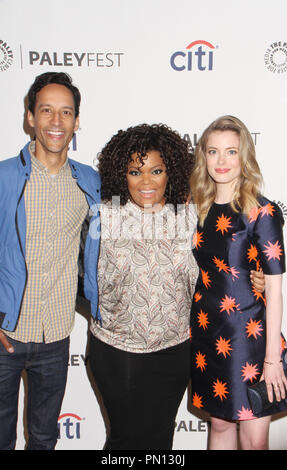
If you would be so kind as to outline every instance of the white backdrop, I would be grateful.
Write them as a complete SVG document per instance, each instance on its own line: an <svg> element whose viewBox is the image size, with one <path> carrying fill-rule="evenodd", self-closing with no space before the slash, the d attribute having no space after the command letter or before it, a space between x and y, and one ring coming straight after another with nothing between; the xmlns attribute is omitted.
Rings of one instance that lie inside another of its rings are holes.
<svg viewBox="0 0 287 470"><path fill-rule="evenodd" d="M166 123L195 144L203 129L215 118L224 114L232 114L244 120L255 140L258 158L265 180L265 195L280 204L287 219L286 164L287 88L287 0L216 0L177 0L83 0L79 2L75 0L0 0L0 122L2 130L0 159L16 155L30 137L25 133L24 118L24 98L36 75L51 70L68 72L81 91L82 97L80 128L70 148L70 157L94 166L99 151L118 129L141 123ZM68 383L59 423L60 435L57 449L102 449L106 437L106 427L99 403L95 396L86 372L85 360L88 323L84 316L77 312L75 326L71 339L71 352ZM198 417L191 413L186 393L179 411L175 430L174 449L205 449L207 441L207 424L204 417ZM271 423L270 445L272 449L287 449L287 414ZM22 411L24 392L21 388L17 449L23 448L24 442ZM286 335L286 278L284 284L285 317L282 330Z"/></svg>

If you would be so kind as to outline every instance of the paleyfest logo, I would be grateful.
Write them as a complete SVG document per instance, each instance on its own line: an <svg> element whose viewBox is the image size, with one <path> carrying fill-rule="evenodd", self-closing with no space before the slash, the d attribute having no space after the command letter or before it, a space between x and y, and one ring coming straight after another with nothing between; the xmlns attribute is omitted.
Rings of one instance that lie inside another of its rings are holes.
<svg viewBox="0 0 287 470"><path fill-rule="evenodd" d="M123 52L70 52L48 51L30 50L28 53L28 60L30 67L35 65L40 66L81 67L114 68L121 67L124 54Z"/></svg>
<svg viewBox="0 0 287 470"><path fill-rule="evenodd" d="M13 52L12 50L7 43L1 39L0 40L0 72L6 71L12 64L13 62Z"/></svg>
<svg viewBox="0 0 287 470"><path fill-rule="evenodd" d="M172 54L170 60L170 64L172 68L176 71L192 71L196 70L201 71L212 71L214 66L214 51L216 48L214 45L207 41L203 40L197 40L192 42L188 45L184 51L177 51Z"/></svg>
<svg viewBox="0 0 287 470"><path fill-rule="evenodd" d="M287 72L287 42L282 41L278 41L269 45L265 53L264 58L264 62L267 69L271 72L275 74L281 74Z"/></svg>

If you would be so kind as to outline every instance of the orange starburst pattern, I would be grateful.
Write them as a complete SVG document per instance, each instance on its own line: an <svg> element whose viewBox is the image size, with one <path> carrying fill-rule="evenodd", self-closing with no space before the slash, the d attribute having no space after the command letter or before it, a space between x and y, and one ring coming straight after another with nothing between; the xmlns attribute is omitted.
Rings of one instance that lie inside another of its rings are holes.
<svg viewBox="0 0 287 470"><path fill-rule="evenodd" d="M202 279L202 281L204 285L206 288L207 290L210 287L211 283L211 282L208 272L201 269Z"/></svg>
<svg viewBox="0 0 287 470"><path fill-rule="evenodd" d="M197 229L194 234L192 239L193 245L196 249L200 248L203 242L202 232L198 232Z"/></svg>
<svg viewBox="0 0 287 470"><path fill-rule="evenodd" d="M198 318L198 322L199 326L203 328L205 330L210 322L208 320L208 313L206 313L201 310L200 311L197 316Z"/></svg>
<svg viewBox="0 0 287 470"><path fill-rule="evenodd" d="M216 231L221 231L222 235L224 235L224 232L228 232L228 229L232 227L231 222L230 224L231 218L232 217L227 218L223 213L220 217L218 215L217 220L216 227Z"/></svg>
<svg viewBox="0 0 287 470"><path fill-rule="evenodd" d="M259 299L260 297L266 305L266 300L264 296L261 292L257 291L254 286L252 286L252 291L254 296L255 296L257 302Z"/></svg>
<svg viewBox="0 0 287 470"><path fill-rule="evenodd" d="M283 252L282 251L281 247L278 240L275 244L273 244L269 241L268 240L269 247L268 245L264 245L264 247L267 249L262 251L267 255L268 261L272 259L276 259L280 260L280 256L281 257Z"/></svg>
<svg viewBox="0 0 287 470"><path fill-rule="evenodd" d="M220 335L220 338L216 340L216 344L217 354L223 354L224 358L225 356L225 359L227 354L230 355L230 351L232 351L232 349L230 345L230 339L227 340L223 338Z"/></svg>
<svg viewBox="0 0 287 470"><path fill-rule="evenodd" d="M201 300L202 298L202 296L200 292L199 291L195 293L194 296L194 302L197 302Z"/></svg>
<svg viewBox="0 0 287 470"><path fill-rule="evenodd" d="M224 296L226 297L222 298L220 306L221 306L220 312L226 311L229 316L231 310L233 312L234 310L239 308L239 304L236 304L235 299L226 295Z"/></svg>
<svg viewBox="0 0 287 470"><path fill-rule="evenodd" d="M196 367L201 369L202 373L206 368L206 364L207 366L206 359L206 355L201 353L199 350L196 355Z"/></svg>
<svg viewBox="0 0 287 470"><path fill-rule="evenodd" d="M220 259L214 256L213 261L215 264L219 271L223 271L227 273L229 272L229 268L227 264L223 261L225 260L220 260Z"/></svg>
<svg viewBox="0 0 287 470"><path fill-rule="evenodd" d="M258 255L258 251L256 247L257 246L255 246L251 244L249 249L247 250L248 260L249 262L254 261L256 261Z"/></svg>
<svg viewBox="0 0 287 470"><path fill-rule="evenodd" d="M232 276L232 280L234 281L236 277L238 280L239 276L237 275L241 273L238 270L237 271L235 267L231 267L230 269L230 273Z"/></svg>
<svg viewBox="0 0 287 470"><path fill-rule="evenodd" d="M261 215L262 218L265 214L266 215L269 216L267 215L273 216L273 214L275 210L274 206L272 204L268 203L268 204L262 207L261 207L260 211Z"/></svg>
<svg viewBox="0 0 287 470"><path fill-rule="evenodd" d="M281 353L283 352L286 347L286 342L283 336L281 334Z"/></svg>
<svg viewBox="0 0 287 470"><path fill-rule="evenodd" d="M193 406L197 408L203 408L202 397L200 396L196 393L194 393L192 403Z"/></svg>
<svg viewBox="0 0 287 470"><path fill-rule="evenodd" d="M253 381L259 373L258 368L256 364L254 365L250 364L247 362L246 361L246 365L242 367L242 373L243 381L245 381L250 380L251 384Z"/></svg>
<svg viewBox="0 0 287 470"><path fill-rule="evenodd" d="M253 207L249 213L249 223L251 223L255 221L256 221L261 209L258 207L254 207L254 209Z"/></svg>
<svg viewBox="0 0 287 470"><path fill-rule="evenodd" d="M250 420L255 418L251 409L245 408L243 405L241 410L238 410L238 420Z"/></svg>
<svg viewBox="0 0 287 470"><path fill-rule="evenodd" d="M263 330L262 324L260 320L258 321L251 319L250 320L250 321L246 323L246 331L248 338L252 336L256 339L257 339L257 336L261 336L261 333Z"/></svg>
<svg viewBox="0 0 287 470"><path fill-rule="evenodd" d="M229 393L227 389L227 384L226 382L224 383L218 379L217 380L216 382L213 382L213 386L214 396L217 397L217 396L219 397L222 402L224 397L225 400L226 399L226 395Z"/></svg>

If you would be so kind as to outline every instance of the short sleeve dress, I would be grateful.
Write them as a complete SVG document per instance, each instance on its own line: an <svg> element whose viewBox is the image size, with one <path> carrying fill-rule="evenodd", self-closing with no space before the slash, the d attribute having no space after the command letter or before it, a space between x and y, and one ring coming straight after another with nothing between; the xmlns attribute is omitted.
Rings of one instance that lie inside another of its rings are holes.
<svg viewBox="0 0 287 470"><path fill-rule="evenodd" d="M200 272L196 287L191 310L191 358L192 404L196 407L208 411L211 415L228 420L242 420L255 419L247 395L247 387L259 380L262 373L265 353L266 335L266 320L265 297L253 288L250 281L250 270L262 267L264 274L282 274L285 270L285 258L283 242L283 217L280 208L274 203L263 197L259 199L260 207L251 211L249 218L241 213L235 213L229 204L213 204L202 228L198 225L193 237L193 253L198 263ZM273 407L268 410L269 415L279 411ZM282 335L281 346L283 352L286 344ZM287 404L283 402L280 411L287 409Z"/></svg>

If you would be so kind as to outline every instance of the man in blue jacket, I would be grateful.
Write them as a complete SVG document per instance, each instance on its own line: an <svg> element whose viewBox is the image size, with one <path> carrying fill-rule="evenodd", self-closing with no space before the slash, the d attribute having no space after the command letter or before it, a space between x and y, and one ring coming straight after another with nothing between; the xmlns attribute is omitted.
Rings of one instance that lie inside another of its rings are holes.
<svg viewBox="0 0 287 470"><path fill-rule="evenodd" d="M73 326L77 288L78 270L77 266L81 227L88 213L92 214L91 222L95 228L99 216L98 207L100 200L100 180L98 174L90 167L67 158L68 145L79 125L80 92L65 73L48 72L37 77L28 94L28 122L34 130L35 139L27 144L16 157L0 162L0 408L0 449L11 449L15 448L19 389L21 374L24 368L27 372L28 390L27 412L28 438L27 449L44 450L54 449L57 441L57 422L65 390L69 353L69 336ZM99 247L98 231L89 231L86 241L84 264L85 268L85 293L91 304L91 312L94 317L98 317L97 262Z"/></svg>

